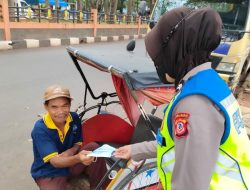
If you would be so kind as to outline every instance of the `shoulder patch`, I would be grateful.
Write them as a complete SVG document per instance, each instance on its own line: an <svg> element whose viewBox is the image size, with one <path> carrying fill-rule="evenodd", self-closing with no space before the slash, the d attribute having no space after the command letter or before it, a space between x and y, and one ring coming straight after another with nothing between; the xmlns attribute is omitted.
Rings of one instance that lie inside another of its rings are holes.
<svg viewBox="0 0 250 190"><path fill-rule="evenodd" d="M189 113L177 113L174 117L174 133L176 138L180 138L187 137L189 133L188 130L188 119L190 115Z"/></svg>

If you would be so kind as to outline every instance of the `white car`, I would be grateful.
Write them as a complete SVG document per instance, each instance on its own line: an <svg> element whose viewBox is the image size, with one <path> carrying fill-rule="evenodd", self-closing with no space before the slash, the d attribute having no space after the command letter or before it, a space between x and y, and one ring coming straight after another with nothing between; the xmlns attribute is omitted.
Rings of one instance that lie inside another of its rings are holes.
<svg viewBox="0 0 250 190"><path fill-rule="evenodd" d="M21 16L23 16L27 18L31 18L34 17L34 12L29 8L32 7L23 0L18 1L21 3L17 6L21 7L19 10L20 17ZM30 12L30 13L27 12L31 11Z"/></svg>
<svg viewBox="0 0 250 190"><path fill-rule="evenodd" d="M10 13L11 15L15 15L15 17L19 16L19 18L32 18L34 17L34 13L33 10L30 9L31 6L30 5L25 2L27 1L21 0L10 0L9 5L11 7L10 9ZM19 7L19 9L15 8L18 7ZM19 10L19 14L18 12Z"/></svg>

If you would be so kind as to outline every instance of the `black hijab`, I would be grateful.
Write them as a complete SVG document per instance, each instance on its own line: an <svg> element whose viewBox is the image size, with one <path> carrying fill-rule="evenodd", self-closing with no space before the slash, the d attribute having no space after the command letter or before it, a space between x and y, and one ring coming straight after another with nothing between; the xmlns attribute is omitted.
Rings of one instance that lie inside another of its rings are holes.
<svg viewBox="0 0 250 190"><path fill-rule="evenodd" d="M222 22L218 13L210 8L205 8L193 10L185 7L181 7L172 10L166 13L162 16L157 24L148 34L145 39L146 48L156 67L157 72L162 82L166 83L165 75L166 73L171 77L175 79L175 85L177 86L180 81L184 76L188 72L195 67L208 61L211 53L219 44L221 39L221 34Z"/></svg>

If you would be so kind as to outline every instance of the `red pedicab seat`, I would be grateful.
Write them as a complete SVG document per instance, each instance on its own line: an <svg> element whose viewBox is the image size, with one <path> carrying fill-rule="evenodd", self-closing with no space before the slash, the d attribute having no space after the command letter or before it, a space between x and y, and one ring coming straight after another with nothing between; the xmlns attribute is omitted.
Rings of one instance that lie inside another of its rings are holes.
<svg viewBox="0 0 250 190"><path fill-rule="evenodd" d="M134 131L134 127L132 126L127 122L121 118L115 115L111 114L98 114L88 119L82 124L82 128L83 134L82 133L83 141L83 145L87 144L91 142L111 143L120 144L129 144L132 137Z"/></svg>

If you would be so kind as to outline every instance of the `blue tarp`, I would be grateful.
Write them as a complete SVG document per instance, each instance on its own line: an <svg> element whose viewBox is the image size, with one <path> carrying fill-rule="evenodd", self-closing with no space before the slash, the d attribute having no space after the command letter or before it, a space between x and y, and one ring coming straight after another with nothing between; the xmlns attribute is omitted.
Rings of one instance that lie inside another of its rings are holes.
<svg viewBox="0 0 250 190"><path fill-rule="evenodd" d="M45 4L45 0L26 0L27 3L31 5L44 4ZM58 0L60 8L61 7L67 7L68 5L68 3L62 0ZM55 5L55 0L49 0L49 4L53 6Z"/></svg>
<svg viewBox="0 0 250 190"><path fill-rule="evenodd" d="M62 0L58 0L60 8L61 7L67 7L68 5L68 3ZM55 0L49 0L49 4L53 6L54 4L55 6ZM41 4L45 4L45 0L39 0L40 5Z"/></svg>
<svg viewBox="0 0 250 190"><path fill-rule="evenodd" d="M30 5L35 5L39 4L39 0L26 0L26 3Z"/></svg>

